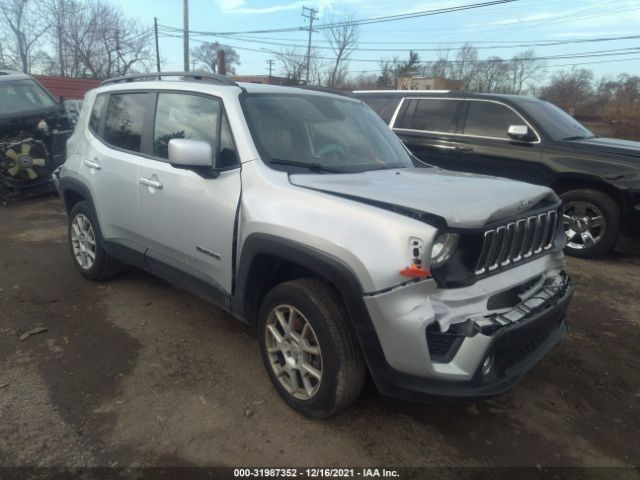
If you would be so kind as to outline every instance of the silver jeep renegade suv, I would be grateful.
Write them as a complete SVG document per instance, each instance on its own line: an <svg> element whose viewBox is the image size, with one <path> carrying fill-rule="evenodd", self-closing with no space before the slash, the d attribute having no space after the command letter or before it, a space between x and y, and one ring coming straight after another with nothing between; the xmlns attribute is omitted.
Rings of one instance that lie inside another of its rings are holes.
<svg viewBox="0 0 640 480"><path fill-rule="evenodd" d="M296 410L309 417L327 416L347 406L358 396L368 371L382 395L417 400L490 397L509 389L567 333L565 314L574 287L564 271L564 234L558 226L560 202L551 189L518 182L413 165L416 161L380 118L359 100L315 90L235 83L224 77L183 73L114 78L88 94L74 134L68 141L67 161L53 175L69 216L68 232L71 255L81 275L92 280L105 280L119 273L124 264L142 268L208 300L257 328L261 353L267 373L281 397Z"/></svg>

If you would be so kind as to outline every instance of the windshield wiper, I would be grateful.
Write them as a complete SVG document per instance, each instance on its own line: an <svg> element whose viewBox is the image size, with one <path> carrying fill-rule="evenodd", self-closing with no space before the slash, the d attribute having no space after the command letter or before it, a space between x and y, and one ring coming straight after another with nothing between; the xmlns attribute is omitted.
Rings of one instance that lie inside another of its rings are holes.
<svg viewBox="0 0 640 480"><path fill-rule="evenodd" d="M302 162L298 161L284 159L272 158L269 163L273 165L282 165L298 167L304 168L314 172L342 173L343 170L327 167L317 163Z"/></svg>

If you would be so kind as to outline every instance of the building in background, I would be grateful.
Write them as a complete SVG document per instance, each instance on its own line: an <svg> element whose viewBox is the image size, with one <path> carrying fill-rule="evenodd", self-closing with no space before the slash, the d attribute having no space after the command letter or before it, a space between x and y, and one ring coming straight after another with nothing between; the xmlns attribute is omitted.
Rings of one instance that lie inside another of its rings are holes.
<svg viewBox="0 0 640 480"><path fill-rule="evenodd" d="M66 100L83 100L85 93L90 90L98 87L101 81L93 79L82 79L65 77L41 75L32 75L39 82L58 100L62 97Z"/></svg>
<svg viewBox="0 0 640 480"><path fill-rule="evenodd" d="M430 78L424 77L398 77L398 84L397 88L400 90L459 90L462 88L463 82L459 80L453 80L440 77L434 77Z"/></svg>

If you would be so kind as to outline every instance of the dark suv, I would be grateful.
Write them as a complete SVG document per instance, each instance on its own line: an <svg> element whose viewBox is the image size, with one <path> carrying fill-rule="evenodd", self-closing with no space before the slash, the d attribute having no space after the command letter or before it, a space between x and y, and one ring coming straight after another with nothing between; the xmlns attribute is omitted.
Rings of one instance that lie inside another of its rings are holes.
<svg viewBox="0 0 640 480"><path fill-rule="evenodd" d="M51 181L51 172L65 161L65 142L71 132L68 118L63 106L59 103L34 79L29 75L7 71L0 71L0 200L19 195L53 189Z"/></svg>
<svg viewBox="0 0 640 480"><path fill-rule="evenodd" d="M516 179L551 187L560 195L564 203L563 225L568 239L566 253L585 258L600 256L612 249L619 240L640 238L640 142L597 137L577 121L554 105L531 97L504 95L473 94L443 91L356 91L355 95L374 109L390 126L419 160L448 169Z"/></svg>

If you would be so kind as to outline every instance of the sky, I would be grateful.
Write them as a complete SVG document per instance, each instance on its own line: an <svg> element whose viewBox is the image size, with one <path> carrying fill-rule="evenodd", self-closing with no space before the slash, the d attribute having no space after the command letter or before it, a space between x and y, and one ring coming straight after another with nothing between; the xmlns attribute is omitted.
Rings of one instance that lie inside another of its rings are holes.
<svg viewBox="0 0 640 480"><path fill-rule="evenodd" d="M452 56L465 41L481 48L480 58L497 55L507 59L531 47L539 57L586 55L599 55L579 58L556 58L546 60L546 74L573 68L590 68L596 77L615 76L621 72L640 76L640 38L554 45L521 46L517 45L640 35L640 0L519 0L511 3L458 12L360 26L359 48L351 56L349 67L351 73L378 73L379 60L399 55L406 58L410 49L418 51L422 60L437 59L434 49L449 48ZM298 31L263 34L246 34L232 38L216 36L196 36L194 40L217 41L235 46L241 61L236 73L246 75L264 75L268 73L266 60L275 59L274 76L283 73L277 54L287 45L297 46L302 55L306 52L308 22L302 15L302 6L317 8L319 17L318 24L350 15L363 19L417 12L481 2L483 0L446 0L438 1L412 0L189 0L190 30L208 32L242 32L275 28L300 27ZM151 27L156 16L160 25L182 28L182 0L117 0L125 14ZM183 70L182 39L161 36L160 50L165 70ZM312 38L313 44L326 57L332 57L322 31L315 31ZM194 41L192 47L200 44Z"/></svg>

